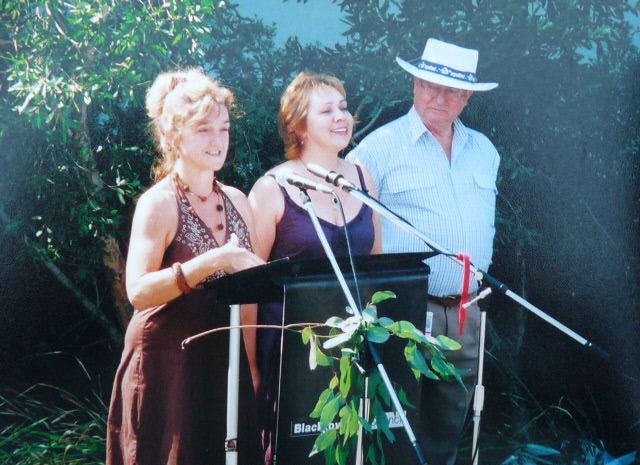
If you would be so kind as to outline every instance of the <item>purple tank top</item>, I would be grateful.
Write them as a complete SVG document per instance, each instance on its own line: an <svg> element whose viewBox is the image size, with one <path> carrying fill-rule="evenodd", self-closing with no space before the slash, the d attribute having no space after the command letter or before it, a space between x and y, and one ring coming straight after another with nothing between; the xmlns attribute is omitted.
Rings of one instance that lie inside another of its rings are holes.
<svg viewBox="0 0 640 465"><path fill-rule="evenodd" d="M269 260L274 260L285 257L296 259L323 257L325 253L315 231L307 211L292 200L285 189L280 186L284 197L285 205L282 217L276 226L275 239ZM370 254L374 241L374 232L371 208L363 204L357 215L347 223L347 228L353 255L365 255ZM343 226L338 226L320 218L319 221L330 245L336 256L347 256L347 249ZM356 166L362 189L366 192L366 188L360 167Z"/></svg>
<svg viewBox="0 0 640 465"><path fill-rule="evenodd" d="M325 253L321 245L307 211L292 200L284 188L280 186L285 202L284 211L281 219L276 226L275 240L271 250L270 261L289 256L294 259L303 259L324 257ZM257 356L262 378L261 391L258 395L263 442L266 448L265 463L271 463L276 428L275 422L278 382L277 378L280 356L278 341L281 333L274 329L260 329L257 334ZM356 217L346 223L353 255L369 255L374 242L374 232L371 208L363 204ZM334 253L339 257L347 254L346 240L344 236L344 228L319 218L320 224ZM282 323L283 308L281 303L262 303L258 313L258 323L277 325ZM366 190L361 170L357 167L361 188Z"/></svg>

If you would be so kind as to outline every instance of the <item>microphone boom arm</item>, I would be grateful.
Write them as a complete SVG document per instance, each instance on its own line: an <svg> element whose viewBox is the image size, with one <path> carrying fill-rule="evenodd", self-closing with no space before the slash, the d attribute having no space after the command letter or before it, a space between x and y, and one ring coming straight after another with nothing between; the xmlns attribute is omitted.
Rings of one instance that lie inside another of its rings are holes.
<svg viewBox="0 0 640 465"><path fill-rule="evenodd" d="M484 281L496 290L510 298L520 305L573 339L586 348L591 349L599 356L604 359L610 358L608 352L580 335L549 315L514 292L507 286L485 271L478 269L471 263L471 270L474 274L479 282ZM462 266L462 261L458 260L454 254L433 241L414 227L407 221L403 219L378 201L359 189L345 186L341 188L367 205L403 230L408 232L421 240L429 247L436 252L441 253Z"/></svg>

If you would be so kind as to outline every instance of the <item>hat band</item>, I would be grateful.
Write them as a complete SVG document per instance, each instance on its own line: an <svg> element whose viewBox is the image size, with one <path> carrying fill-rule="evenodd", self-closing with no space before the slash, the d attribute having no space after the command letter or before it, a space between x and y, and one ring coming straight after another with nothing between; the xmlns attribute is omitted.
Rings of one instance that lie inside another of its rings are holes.
<svg viewBox="0 0 640 465"><path fill-rule="evenodd" d="M424 60L420 60L417 64L417 68L434 73L447 77L459 80L464 82L471 83L477 83L477 79L475 73L461 71L442 65Z"/></svg>

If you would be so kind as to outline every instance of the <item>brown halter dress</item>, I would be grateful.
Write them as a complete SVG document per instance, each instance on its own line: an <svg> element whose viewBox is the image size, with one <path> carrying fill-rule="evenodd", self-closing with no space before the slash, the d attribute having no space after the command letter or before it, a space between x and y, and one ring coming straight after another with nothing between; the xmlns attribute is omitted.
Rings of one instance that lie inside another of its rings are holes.
<svg viewBox="0 0 640 465"><path fill-rule="evenodd" d="M228 307L219 302L213 292L199 289L159 306L135 312L127 329L122 357L115 379L108 417L107 465L222 465L225 459L226 413L226 395L228 360L228 333L223 331L181 350L181 341L187 337L215 327L227 326L229 321ZM210 229L194 212L182 188L176 187L179 216L177 234L164 254L162 268L170 267L174 262L184 262L218 245ZM260 444L257 430L256 407L246 355L242 346L241 363L239 429L239 463L246 465L261 463ZM226 223L226 240L235 232L241 245L251 250L248 228L230 199L222 192ZM214 279L223 273L219 272L207 279Z"/></svg>

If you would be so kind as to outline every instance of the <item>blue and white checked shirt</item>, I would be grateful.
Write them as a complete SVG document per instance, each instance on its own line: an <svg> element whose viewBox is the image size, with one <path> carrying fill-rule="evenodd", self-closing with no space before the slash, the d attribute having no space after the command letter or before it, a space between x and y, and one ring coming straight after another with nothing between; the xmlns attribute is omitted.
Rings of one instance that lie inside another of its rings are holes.
<svg viewBox="0 0 640 465"><path fill-rule="evenodd" d="M366 137L346 158L350 161L364 165L369 169L378 187L381 202L394 212L407 220L434 242L455 253L464 252L470 255L472 264L486 271L491 262L495 229L496 180L500 157L493 144L481 133L465 127L459 119L455 120L451 163L437 140L424 125L413 106L407 114L381 127ZM436 296L457 295L461 292L462 267L446 257L437 256L427 261L431 269L429 284L429 293ZM424 243L383 218L382 225L383 250L388 253L429 251ZM472 280L471 291L476 291L477 282Z"/></svg>

